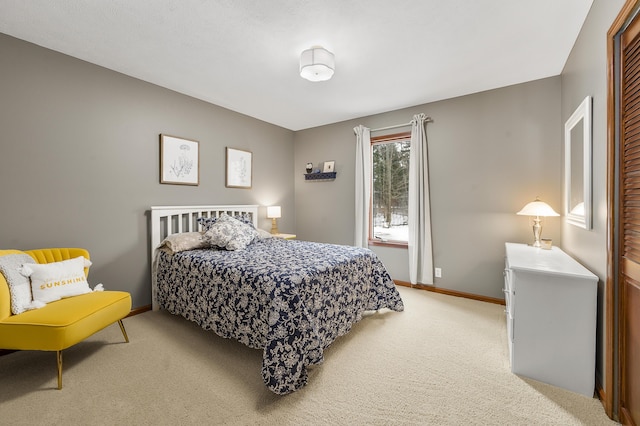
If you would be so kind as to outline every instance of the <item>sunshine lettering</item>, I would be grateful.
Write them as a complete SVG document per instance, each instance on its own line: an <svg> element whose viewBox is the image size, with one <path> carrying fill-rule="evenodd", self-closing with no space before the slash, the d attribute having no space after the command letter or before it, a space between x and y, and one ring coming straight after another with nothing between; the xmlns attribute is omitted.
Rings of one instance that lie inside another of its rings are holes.
<svg viewBox="0 0 640 426"><path fill-rule="evenodd" d="M40 290L45 290L51 288L58 287L70 284L72 284L84 281L84 276L78 276L76 277L75 277L63 280L47 282L40 285Z"/></svg>

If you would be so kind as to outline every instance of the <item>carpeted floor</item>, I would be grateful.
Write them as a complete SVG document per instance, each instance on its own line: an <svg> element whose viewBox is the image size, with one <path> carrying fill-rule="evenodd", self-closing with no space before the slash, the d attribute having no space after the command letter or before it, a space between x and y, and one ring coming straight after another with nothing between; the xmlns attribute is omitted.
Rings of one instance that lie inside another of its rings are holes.
<svg viewBox="0 0 640 426"><path fill-rule="evenodd" d="M598 400L513 375L509 368L503 306L399 287L406 307L405 312L379 312L368 315L346 336L339 338L325 353L325 363L311 368L309 383L304 389L286 396L274 395L263 385L260 373L262 352L204 331L183 319L164 312L148 312L124 320L131 342L124 344L118 325L112 325L86 341L64 352L64 389L56 390L55 353L19 352L0 357L0 424L15 425L57 424L62 425L177 425L181 424L248 425L603 425L611 424Z"/></svg>

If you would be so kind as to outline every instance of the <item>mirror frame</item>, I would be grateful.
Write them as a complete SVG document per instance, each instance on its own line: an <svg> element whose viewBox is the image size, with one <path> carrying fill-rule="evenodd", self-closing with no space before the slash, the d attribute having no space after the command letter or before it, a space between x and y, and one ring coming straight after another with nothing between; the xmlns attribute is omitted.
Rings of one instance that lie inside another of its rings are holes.
<svg viewBox="0 0 640 426"><path fill-rule="evenodd" d="M565 142L564 151L565 181L564 183L565 189L564 193L565 197L565 214L567 222L576 226L589 230L592 226L592 126L592 96L587 96L565 123ZM572 173L571 169L572 149L571 131L582 122L583 132L583 150L582 154L583 162L583 191L584 211L583 215L572 213L570 204L572 184Z"/></svg>

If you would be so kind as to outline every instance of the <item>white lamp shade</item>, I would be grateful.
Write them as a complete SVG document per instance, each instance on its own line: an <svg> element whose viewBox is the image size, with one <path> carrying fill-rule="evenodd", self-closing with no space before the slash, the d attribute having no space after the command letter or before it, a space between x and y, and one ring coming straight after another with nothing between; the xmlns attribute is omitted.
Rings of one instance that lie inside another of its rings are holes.
<svg viewBox="0 0 640 426"><path fill-rule="evenodd" d="M267 218L280 218L281 216L281 206L268 206L267 209Z"/></svg>
<svg viewBox="0 0 640 426"><path fill-rule="evenodd" d="M552 209L549 205L543 202L536 198L536 200L527 204L517 213L518 215L537 216L559 216L559 214Z"/></svg>
<svg viewBox="0 0 640 426"><path fill-rule="evenodd" d="M315 46L302 52L300 59L300 76L312 82L324 81L328 80L333 76L335 68L335 61L333 53L319 46Z"/></svg>

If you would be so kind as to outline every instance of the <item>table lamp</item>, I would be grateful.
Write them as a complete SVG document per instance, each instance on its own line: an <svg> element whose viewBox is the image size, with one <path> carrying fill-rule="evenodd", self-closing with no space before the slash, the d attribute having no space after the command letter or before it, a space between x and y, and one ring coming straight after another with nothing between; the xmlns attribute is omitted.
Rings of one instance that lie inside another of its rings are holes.
<svg viewBox="0 0 640 426"><path fill-rule="evenodd" d="M537 196L536 199L523 207L517 214L522 215L531 216L533 219L533 228L534 240L533 247L541 247L541 241L540 241L542 226L540 217L553 216L559 216L559 214L553 210L550 206L539 199Z"/></svg>
<svg viewBox="0 0 640 426"><path fill-rule="evenodd" d="M279 232L277 225L277 218L281 218L281 206L268 206L267 209L267 218L271 218L272 219L272 223L271 234L278 234Z"/></svg>

